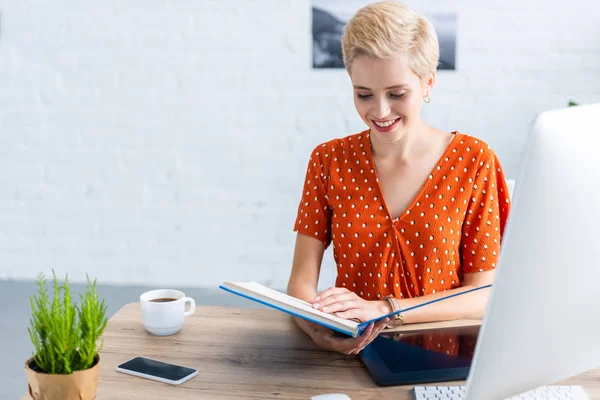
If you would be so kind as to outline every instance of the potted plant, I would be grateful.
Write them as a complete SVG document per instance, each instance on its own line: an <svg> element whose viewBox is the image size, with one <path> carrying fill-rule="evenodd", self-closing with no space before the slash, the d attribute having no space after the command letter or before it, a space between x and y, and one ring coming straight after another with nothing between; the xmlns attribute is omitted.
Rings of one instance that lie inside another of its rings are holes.
<svg viewBox="0 0 600 400"><path fill-rule="evenodd" d="M81 304L75 305L72 299L67 275L63 286L59 286L56 276L53 270L54 296L50 300L46 286L46 279L42 273L38 278L38 294L31 297L32 314L28 330L34 350L33 357L26 361L25 366L30 396L35 400L95 400L99 376L100 351L102 344L97 342L107 324L105 300L99 302L96 290L96 281L91 282L87 277L87 289L85 294L79 294Z"/></svg>

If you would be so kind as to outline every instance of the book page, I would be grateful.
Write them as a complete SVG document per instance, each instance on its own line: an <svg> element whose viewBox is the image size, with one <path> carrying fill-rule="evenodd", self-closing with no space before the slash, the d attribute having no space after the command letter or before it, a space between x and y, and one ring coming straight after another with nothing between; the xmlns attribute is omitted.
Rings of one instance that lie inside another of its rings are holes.
<svg viewBox="0 0 600 400"><path fill-rule="evenodd" d="M263 296L280 302L310 313L321 316L330 320L335 321L352 328L358 327L358 323L347 319L337 317L333 314L325 313L319 310L314 309L311 304L307 302L269 288L255 282L227 282L227 283L247 290Z"/></svg>

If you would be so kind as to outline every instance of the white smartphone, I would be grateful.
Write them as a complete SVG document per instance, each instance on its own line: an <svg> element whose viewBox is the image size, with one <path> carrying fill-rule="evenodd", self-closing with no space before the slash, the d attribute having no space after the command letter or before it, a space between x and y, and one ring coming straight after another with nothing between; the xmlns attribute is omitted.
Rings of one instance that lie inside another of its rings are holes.
<svg viewBox="0 0 600 400"><path fill-rule="evenodd" d="M116 371L139 377L175 385L179 385L197 375L198 371L192 368L182 366L142 357L136 357L117 366Z"/></svg>

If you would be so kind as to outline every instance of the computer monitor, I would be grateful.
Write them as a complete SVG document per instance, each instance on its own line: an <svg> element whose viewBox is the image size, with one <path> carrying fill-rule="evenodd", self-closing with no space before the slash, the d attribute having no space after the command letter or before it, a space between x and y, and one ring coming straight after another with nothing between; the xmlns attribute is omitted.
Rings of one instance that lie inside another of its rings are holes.
<svg viewBox="0 0 600 400"><path fill-rule="evenodd" d="M512 207L502 243L496 278L481 329L467 381L466 400L482 400L501 399L541 386L551 384L600 366L600 103L545 112L538 116L515 188Z"/></svg>

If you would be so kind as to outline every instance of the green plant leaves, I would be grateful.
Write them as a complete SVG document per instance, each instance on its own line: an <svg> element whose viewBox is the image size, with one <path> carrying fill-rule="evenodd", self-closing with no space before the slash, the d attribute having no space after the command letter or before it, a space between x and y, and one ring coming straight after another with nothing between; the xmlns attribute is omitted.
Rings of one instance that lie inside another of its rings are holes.
<svg viewBox="0 0 600 400"><path fill-rule="evenodd" d="M78 306L73 303L67 274L64 285L60 286L53 270L53 285L54 295L51 302L46 287L46 279L43 273L38 275L38 294L31 297L30 301L32 310L28 331L34 348L34 360L39 369L43 372L51 374L69 374L75 371L89 369L93 363L95 355L100 351L101 347L97 345L98 339L102 334L107 323L105 300L99 301L96 289L96 281L92 281L87 276L87 289L85 294L79 294L81 304Z"/></svg>
<svg viewBox="0 0 600 400"><path fill-rule="evenodd" d="M91 366L93 362L95 354L100 351L102 344L96 348L98 338L104 330L107 324L106 311L106 306L104 300L99 303L96 288L96 280L92 283L88 276L87 285L87 291L84 295L80 294L80 306L77 308L80 322L81 346L79 350L80 360L83 365Z"/></svg>

